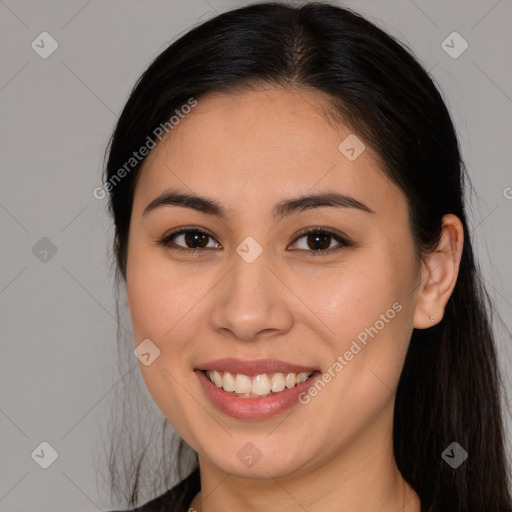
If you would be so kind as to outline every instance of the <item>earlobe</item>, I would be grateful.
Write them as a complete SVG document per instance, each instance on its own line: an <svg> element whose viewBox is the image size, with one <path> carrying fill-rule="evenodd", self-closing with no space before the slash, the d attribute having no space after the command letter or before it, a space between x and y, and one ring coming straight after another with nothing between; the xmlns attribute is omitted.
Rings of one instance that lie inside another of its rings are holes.
<svg viewBox="0 0 512 512"><path fill-rule="evenodd" d="M463 246L463 227L459 218L452 214L448 214L443 217L442 231L439 243L434 251L426 255L421 266L421 283L415 312L413 326L418 329L423 329L433 326L442 320L445 308L455 286L458 275Z"/></svg>

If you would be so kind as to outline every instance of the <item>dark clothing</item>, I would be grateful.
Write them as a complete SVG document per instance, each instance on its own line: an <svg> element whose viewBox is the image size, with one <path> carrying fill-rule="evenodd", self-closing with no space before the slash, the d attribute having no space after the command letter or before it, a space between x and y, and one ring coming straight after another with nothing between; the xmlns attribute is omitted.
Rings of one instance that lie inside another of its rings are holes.
<svg viewBox="0 0 512 512"><path fill-rule="evenodd" d="M160 496L155 498L143 505L135 509L120 511L109 511L112 512L188 512L190 504L194 497L200 490L200 484L199 467L186 478Z"/></svg>

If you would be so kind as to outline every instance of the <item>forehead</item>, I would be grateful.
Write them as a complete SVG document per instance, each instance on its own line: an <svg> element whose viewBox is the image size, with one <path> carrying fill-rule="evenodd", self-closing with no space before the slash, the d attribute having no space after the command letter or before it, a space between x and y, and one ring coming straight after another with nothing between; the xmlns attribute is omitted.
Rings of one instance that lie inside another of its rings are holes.
<svg viewBox="0 0 512 512"><path fill-rule="evenodd" d="M334 123L325 113L331 108L325 95L307 90L270 88L232 93L212 93L198 99L197 104L169 133L147 157L136 191L147 202L166 188L176 185L191 189L194 193L222 197L225 203L251 201L312 191L316 188L335 188L341 192L360 196L365 203L372 202L378 210L378 204L391 200L394 205L400 192L380 169L378 155L366 144L363 152L351 162L339 147L347 138L355 136L348 127Z"/></svg>
<svg viewBox="0 0 512 512"><path fill-rule="evenodd" d="M326 114L332 110L326 97L319 92L299 89L286 89L275 87L269 87L247 91L235 91L227 93L214 92L200 98L194 110L179 123L169 134L167 142L188 149L190 145L195 145L196 151L188 155L189 159L202 154L199 148L207 149L210 155L215 153L224 154L229 150L229 159L235 157L246 160L257 155L259 159L277 160L303 156L318 160L320 152L336 150L342 136L351 133L346 126L334 126Z"/></svg>

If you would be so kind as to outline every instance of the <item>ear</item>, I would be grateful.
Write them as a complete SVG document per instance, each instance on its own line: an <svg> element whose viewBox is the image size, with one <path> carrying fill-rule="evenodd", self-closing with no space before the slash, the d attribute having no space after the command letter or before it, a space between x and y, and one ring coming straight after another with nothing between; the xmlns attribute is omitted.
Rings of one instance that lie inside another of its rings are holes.
<svg viewBox="0 0 512 512"><path fill-rule="evenodd" d="M435 250L426 256L421 266L421 282L414 317L413 326L418 329L424 329L437 324L442 320L445 308L455 286L458 275L464 239L464 232L462 224L459 218L452 214L443 215L441 237L438 245Z"/></svg>

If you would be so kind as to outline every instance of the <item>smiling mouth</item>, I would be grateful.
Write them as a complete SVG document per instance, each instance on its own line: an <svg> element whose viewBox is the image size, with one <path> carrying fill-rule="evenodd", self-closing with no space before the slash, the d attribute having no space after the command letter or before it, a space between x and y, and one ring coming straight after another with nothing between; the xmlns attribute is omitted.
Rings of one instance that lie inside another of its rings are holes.
<svg viewBox="0 0 512 512"><path fill-rule="evenodd" d="M259 374L255 376L249 376L239 373L233 373L214 370L202 370L206 376L214 385L235 396L246 398L263 398L277 394L287 389L293 388L310 379L315 374L319 371L302 372L298 373L291 372L283 373L278 372L266 374Z"/></svg>

